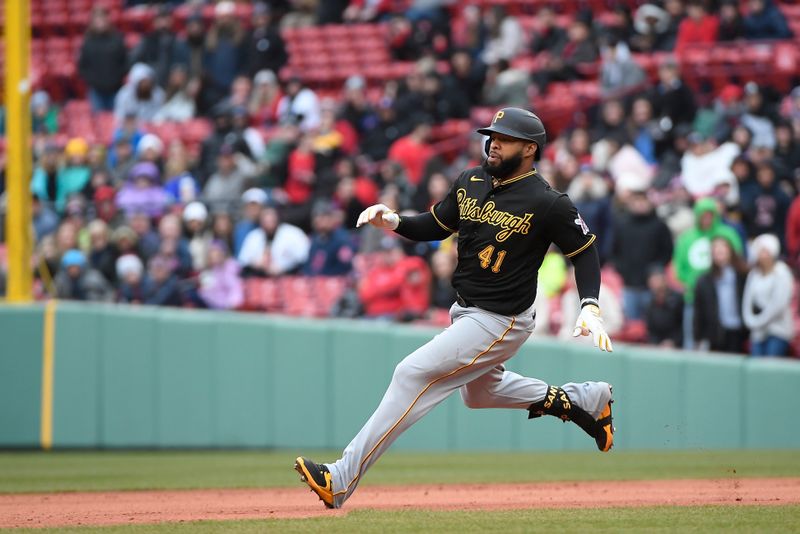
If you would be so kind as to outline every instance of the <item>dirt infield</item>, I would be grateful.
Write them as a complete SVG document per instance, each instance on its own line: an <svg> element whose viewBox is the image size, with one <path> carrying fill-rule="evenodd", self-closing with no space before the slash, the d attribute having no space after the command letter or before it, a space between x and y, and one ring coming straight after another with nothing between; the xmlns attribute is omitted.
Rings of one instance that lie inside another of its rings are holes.
<svg viewBox="0 0 800 534"><path fill-rule="evenodd" d="M360 489L343 510L327 511L312 493L305 489L249 489L101 492L0 495L0 527L52 527L72 525L102 525L212 520L287 518L340 515L352 510L421 508L438 510L483 509L571 508L664 505L686 506L715 504L730 505L768 505L800 503L800 478L743 478L739 479L572 482L529 484L443 485L415 486L367 486Z"/></svg>

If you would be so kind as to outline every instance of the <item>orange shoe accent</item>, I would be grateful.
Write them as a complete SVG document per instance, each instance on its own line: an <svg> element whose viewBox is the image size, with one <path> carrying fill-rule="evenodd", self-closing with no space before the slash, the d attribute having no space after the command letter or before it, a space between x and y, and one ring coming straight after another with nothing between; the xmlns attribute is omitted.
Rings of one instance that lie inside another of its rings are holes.
<svg viewBox="0 0 800 534"><path fill-rule="evenodd" d="M603 452L608 452L613 446L613 438L614 428L612 422L611 404L613 401L612 399L606 406L602 412L598 420L608 419L607 424L603 425L603 435L597 438L596 439L599 449ZM605 439L605 443L602 442L603 438Z"/></svg>
<svg viewBox="0 0 800 534"><path fill-rule="evenodd" d="M320 471L319 474L323 476L325 481L325 486L320 485L316 479L311 473L308 468L303 457L297 457L295 463L294 468L301 476L301 481L305 482L310 487L312 491L316 493L323 502L327 508L334 508L334 502L331 477L330 471Z"/></svg>

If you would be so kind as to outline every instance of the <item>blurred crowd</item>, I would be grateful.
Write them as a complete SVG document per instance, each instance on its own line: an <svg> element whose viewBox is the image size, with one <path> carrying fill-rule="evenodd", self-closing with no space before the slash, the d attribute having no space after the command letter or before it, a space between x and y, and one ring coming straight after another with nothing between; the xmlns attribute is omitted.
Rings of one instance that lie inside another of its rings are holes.
<svg viewBox="0 0 800 534"><path fill-rule="evenodd" d="M476 121L476 111L510 105L528 107L557 84L592 81L601 96L597 104L574 115L566 129L550 139L538 170L554 187L569 194L597 239L605 273L601 301L611 337L666 346L761 355L793 354L798 311L794 293L800 259L800 84L787 95L760 80L731 79L727 85L701 94L690 89L681 72L681 52L689 47L726 41L789 39L793 32L774 0L674 0L610 3L600 19L590 9L562 15L558 2L542 3L528 19L500 6L438 0L399 2L385 0L256 2L243 20L234 1L188 2L191 11L179 32L173 17L179 2L159 3L150 29L130 48L103 6L93 8L77 62L94 117L113 114L114 132L110 141L74 137L60 144L57 134L64 129L61 105L40 89L31 98L35 159L31 181L38 297L222 309L248 309L248 283L289 276L342 278L342 289L328 313L339 316L442 322L456 295L449 282L457 260L454 242L414 243L373 228L353 228L360 211L378 201L402 213L424 212L446 195L459 172L482 161L484 138L467 134L454 154L435 150L431 133L449 121ZM334 93L314 87L291 63L284 32L313 24L384 24L386 45L396 61L415 61L408 75L376 84L354 71ZM537 332L565 336L579 308L569 263L554 248L540 271ZM185 125L204 117L211 126L197 145L157 136L159 124ZM653 79L635 59L636 54L665 54ZM213 4L211 20L200 12Z"/></svg>

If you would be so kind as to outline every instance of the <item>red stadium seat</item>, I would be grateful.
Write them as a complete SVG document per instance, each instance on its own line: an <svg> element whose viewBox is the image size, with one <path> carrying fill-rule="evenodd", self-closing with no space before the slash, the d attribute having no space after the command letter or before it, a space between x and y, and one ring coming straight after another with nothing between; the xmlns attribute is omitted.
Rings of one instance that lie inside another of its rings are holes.
<svg viewBox="0 0 800 534"><path fill-rule="evenodd" d="M156 13L155 9L148 6L136 6L125 10L122 15L120 26L122 31L126 32L135 32L140 33L149 31L152 27L152 23Z"/></svg>
<svg viewBox="0 0 800 534"><path fill-rule="evenodd" d="M249 310L257 310L271 312L280 311L282 307L282 300L278 283L275 279L267 278L248 278L244 282L245 301L242 308Z"/></svg>
<svg viewBox="0 0 800 534"><path fill-rule="evenodd" d="M199 143L206 139L211 133L213 128L207 119L200 118L196 118L186 122L183 126L182 130L183 134L182 137L184 141L189 142Z"/></svg>
<svg viewBox="0 0 800 534"><path fill-rule="evenodd" d="M316 310L315 315L322 317L329 316L332 308L345 292L347 285L347 281L346 277L328 277L320 276L312 279L313 289L313 294L315 298Z"/></svg>
<svg viewBox="0 0 800 534"><path fill-rule="evenodd" d="M287 276L279 279L280 290L283 297L283 312L289 315L300 316L315 316L317 313L317 307L314 302L313 287L311 278L299 276Z"/></svg>
<svg viewBox="0 0 800 534"><path fill-rule="evenodd" d="M93 119L95 130L95 134L99 140L107 143L111 142L115 127L115 119L112 112L102 112L94 115Z"/></svg>
<svg viewBox="0 0 800 534"><path fill-rule="evenodd" d="M82 35L88 26L90 18L90 10L86 9L82 10L76 10L70 14L70 25L73 35Z"/></svg>

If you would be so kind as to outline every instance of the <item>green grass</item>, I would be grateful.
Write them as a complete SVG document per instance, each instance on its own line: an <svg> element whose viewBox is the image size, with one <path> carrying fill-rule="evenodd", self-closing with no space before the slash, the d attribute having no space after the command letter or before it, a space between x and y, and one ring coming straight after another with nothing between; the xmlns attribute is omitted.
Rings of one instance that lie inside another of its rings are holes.
<svg viewBox="0 0 800 534"><path fill-rule="evenodd" d="M452 453L446 454L388 453L370 471L363 484L393 484L517 482L532 482L554 480L606 480L778 476L800 476L800 451L707 451L685 452L633 452L623 451L606 454L577 452L565 453ZM298 482L292 466L295 455L293 451L258 452L254 451L171 451L163 452L0 452L0 493L29 492L124 490L139 489L170 489L295 486ZM334 459L336 452L308 452L311 458L321 461Z"/></svg>
<svg viewBox="0 0 800 534"><path fill-rule="evenodd" d="M610 509L526 510L494 512L479 511L437 512L420 510L406 511L384 511L364 510L354 511L344 516L295 520L204 522L86 528L19 529L12 532L65 533L91 532L133 534L208 533L223 532L237 534L270 532L293 533L322 532L329 534L344 533L425 532L448 533L481 532L525 533L534 532L612 532L616 533L661 532L723 532L752 533L779 532L783 533L800 532L800 506L706 506L702 507L657 507Z"/></svg>

